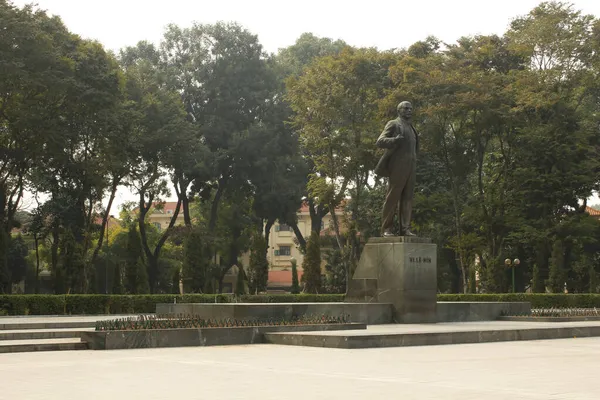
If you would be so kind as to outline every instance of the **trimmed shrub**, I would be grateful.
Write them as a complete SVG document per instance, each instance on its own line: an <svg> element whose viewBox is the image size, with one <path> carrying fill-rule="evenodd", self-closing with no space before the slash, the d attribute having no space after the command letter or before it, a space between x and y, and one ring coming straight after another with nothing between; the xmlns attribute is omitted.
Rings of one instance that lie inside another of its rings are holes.
<svg viewBox="0 0 600 400"><path fill-rule="evenodd" d="M312 302L343 302L345 294L283 294L249 295L236 296L229 294L189 294L179 295L171 294L149 295L93 295L0 295L0 315L77 315L154 313L157 303L231 303L235 302L254 303L289 303ZM533 308L600 308L600 294L558 294L517 293L513 294L438 294L438 301L457 302L530 302Z"/></svg>
<svg viewBox="0 0 600 400"><path fill-rule="evenodd" d="M304 284L304 290L306 293L317 294L321 291L321 263L320 240L318 233L313 231L306 245L306 253L303 262L303 271L302 280Z"/></svg>
<svg viewBox="0 0 600 400"><path fill-rule="evenodd" d="M100 295L96 294L86 295L76 295L0 295L0 315L80 315L150 313L154 313L157 303L204 303L226 303L234 301L232 295L211 295L203 294L175 295L166 294L162 295Z"/></svg>
<svg viewBox="0 0 600 400"><path fill-rule="evenodd" d="M292 276L292 280L291 293L294 294L298 294L300 293L300 289L298 277L297 265L297 261L293 258L291 262L292 266L292 271L291 269Z"/></svg>

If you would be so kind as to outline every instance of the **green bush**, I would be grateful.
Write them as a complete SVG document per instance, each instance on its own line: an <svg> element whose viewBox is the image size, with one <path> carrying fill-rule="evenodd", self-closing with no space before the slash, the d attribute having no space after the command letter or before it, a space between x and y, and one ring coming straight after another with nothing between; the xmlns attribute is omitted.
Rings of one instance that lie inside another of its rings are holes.
<svg viewBox="0 0 600 400"><path fill-rule="evenodd" d="M65 308L65 296L43 295L0 295L0 314L17 315L64 315L66 311Z"/></svg>
<svg viewBox="0 0 600 400"><path fill-rule="evenodd" d="M160 295L0 295L0 315L76 315L153 313L157 303L230 303L234 302L253 303L289 303L312 302L344 302L344 294L283 294L234 296L230 294L192 294L178 295L162 294ZM438 295L438 301L457 302L530 302L533 308L600 308L600 294L529 294L518 293L514 294L444 294Z"/></svg>
<svg viewBox="0 0 600 400"><path fill-rule="evenodd" d="M90 295L0 295L0 315L77 315L149 313L153 313L157 303L193 303L225 303L233 301L233 297L229 295L209 295L203 294L175 295L103 295L94 294Z"/></svg>

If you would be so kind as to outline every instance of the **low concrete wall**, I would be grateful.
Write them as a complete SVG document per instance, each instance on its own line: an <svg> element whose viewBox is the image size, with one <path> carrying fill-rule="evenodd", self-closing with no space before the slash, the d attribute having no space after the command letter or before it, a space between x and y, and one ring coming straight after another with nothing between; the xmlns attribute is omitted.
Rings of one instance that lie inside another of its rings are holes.
<svg viewBox="0 0 600 400"><path fill-rule="evenodd" d="M315 315L325 315L333 317L344 315L350 315L350 322L366 324L386 324L392 322L392 305L383 303L337 303L330 302L326 303L204 303L156 304L156 314L178 314L193 315L205 319L225 319L230 318L240 320L249 320L257 318L264 319L272 318L276 319Z"/></svg>
<svg viewBox="0 0 600 400"><path fill-rule="evenodd" d="M531 313L531 304L528 302L437 302L437 310L438 322L458 322L481 321L487 321L496 320L503 315L527 315Z"/></svg>
<svg viewBox="0 0 600 400"><path fill-rule="evenodd" d="M256 318L273 318L277 319L308 315L326 315L331 316L350 315L350 322L360 323L372 325L393 323L393 308L391 304L381 303L214 303L188 303L168 304L156 304L156 314L179 314L192 315L206 319L224 319L229 318L241 320L248 320ZM437 322L453 322L486 321L496 320L503 315L528 315L531 311L530 302L437 302Z"/></svg>
<svg viewBox="0 0 600 400"><path fill-rule="evenodd" d="M543 328L483 330L438 332L403 333L399 334L378 334L366 335L341 332L337 335L303 334L296 334L292 332L271 333L265 334L265 340L270 344L305 346L348 349L417 346L498 342L509 341L544 340L570 338L596 337L600 336L600 326L559 326L555 328Z"/></svg>
<svg viewBox="0 0 600 400"><path fill-rule="evenodd" d="M233 345L264 343L264 333L314 331L367 329L365 324L323 324L321 325L275 326L253 327L198 328L141 330L100 331L82 332L81 341L86 342L89 349L98 350L148 348L179 347L200 346Z"/></svg>

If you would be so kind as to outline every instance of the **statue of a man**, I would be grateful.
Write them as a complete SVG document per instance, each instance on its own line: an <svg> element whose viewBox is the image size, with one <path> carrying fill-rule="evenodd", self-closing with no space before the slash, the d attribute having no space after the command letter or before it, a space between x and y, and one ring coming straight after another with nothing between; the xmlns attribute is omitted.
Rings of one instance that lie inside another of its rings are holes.
<svg viewBox="0 0 600 400"><path fill-rule="evenodd" d="M401 231L401 236L414 236L409 229L411 218L413 196L415 183L417 154L419 141L417 132L412 124L413 107L409 101L402 101L397 107L399 117L388 122L376 143L378 147L386 149L375 169L375 173L380 176L388 177L388 188L386 198L383 206L382 225L381 229L383 237L394 236L392 229L395 214L397 208L400 219Z"/></svg>

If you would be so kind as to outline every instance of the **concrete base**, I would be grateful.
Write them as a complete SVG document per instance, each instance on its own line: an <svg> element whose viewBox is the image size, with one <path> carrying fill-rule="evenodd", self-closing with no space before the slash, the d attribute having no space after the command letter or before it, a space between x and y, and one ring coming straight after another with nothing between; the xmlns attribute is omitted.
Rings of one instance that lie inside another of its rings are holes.
<svg viewBox="0 0 600 400"><path fill-rule="evenodd" d="M586 322L561 323L509 322L488 322L486 323L462 323L427 325L400 325L369 327L362 331L326 332L291 332L271 333L265 334L265 341L273 344L332 348L349 349L438 345L513 341L559 339L569 338L596 337L600 336L600 323Z"/></svg>
<svg viewBox="0 0 600 400"><path fill-rule="evenodd" d="M238 345L264 343L264 334L278 332L323 331L330 330L359 329L366 329L366 324L323 324L321 325L277 326L245 327L203 328L163 329L141 330L102 331L82 332L82 341L86 342L89 349L98 350L147 348L181 347L200 346L231 345Z"/></svg>
<svg viewBox="0 0 600 400"><path fill-rule="evenodd" d="M394 309L393 320L398 323L434 323L438 320L436 311L437 299L437 246L431 243L431 239L414 237L379 237L369 239L363 250L359 263L351 281L346 302L387 303L391 303Z"/></svg>
<svg viewBox="0 0 600 400"><path fill-rule="evenodd" d="M437 302L437 322L462 322L485 321L491 321L500 319L504 315L529 315L531 312L531 304L528 302Z"/></svg>

